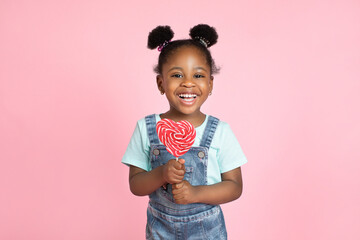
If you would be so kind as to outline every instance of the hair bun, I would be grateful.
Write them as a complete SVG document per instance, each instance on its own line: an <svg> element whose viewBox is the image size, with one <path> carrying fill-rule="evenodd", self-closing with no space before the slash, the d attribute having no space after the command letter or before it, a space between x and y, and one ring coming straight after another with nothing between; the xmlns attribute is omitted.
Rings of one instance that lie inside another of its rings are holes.
<svg viewBox="0 0 360 240"><path fill-rule="evenodd" d="M168 41L168 42L173 38L174 34L175 33L171 30L170 26L158 26L149 33L148 38L148 42L147 47L150 49L154 49L161 45L166 41Z"/></svg>
<svg viewBox="0 0 360 240"><path fill-rule="evenodd" d="M204 24L199 24L190 29L190 33L189 34L193 40L197 40L204 39L206 42L206 47L209 47L213 45L217 42L218 38L218 35L215 28L208 26L210 25Z"/></svg>

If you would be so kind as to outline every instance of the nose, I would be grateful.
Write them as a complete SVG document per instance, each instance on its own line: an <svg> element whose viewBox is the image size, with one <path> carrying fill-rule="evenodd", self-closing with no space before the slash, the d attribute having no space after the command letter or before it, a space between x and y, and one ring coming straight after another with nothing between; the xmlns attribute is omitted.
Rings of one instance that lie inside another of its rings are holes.
<svg viewBox="0 0 360 240"><path fill-rule="evenodd" d="M186 87L194 87L195 85L192 79L187 77L184 77L182 82L181 85L181 86Z"/></svg>

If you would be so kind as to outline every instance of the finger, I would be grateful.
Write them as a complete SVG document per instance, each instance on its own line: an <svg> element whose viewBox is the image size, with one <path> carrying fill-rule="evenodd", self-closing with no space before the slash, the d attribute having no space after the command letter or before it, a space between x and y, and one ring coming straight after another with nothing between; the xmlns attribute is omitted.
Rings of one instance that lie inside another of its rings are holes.
<svg viewBox="0 0 360 240"><path fill-rule="evenodd" d="M172 188L175 189L181 189L182 185L182 180L181 182L172 184Z"/></svg>
<svg viewBox="0 0 360 240"><path fill-rule="evenodd" d="M181 182L176 184L174 184L177 189L182 188L184 184L184 181Z"/></svg>
<svg viewBox="0 0 360 240"><path fill-rule="evenodd" d="M184 164L177 162L175 162L174 165L175 168L180 170L181 169L183 168Z"/></svg>
<svg viewBox="0 0 360 240"><path fill-rule="evenodd" d="M185 174L185 170L183 169L173 169L173 174L179 176L183 177Z"/></svg>
<svg viewBox="0 0 360 240"><path fill-rule="evenodd" d="M178 198L180 199L175 199L175 203L178 204L186 204L186 202L185 198Z"/></svg>
<svg viewBox="0 0 360 240"><path fill-rule="evenodd" d="M179 164L178 161L175 160L175 159L171 159L166 163L170 166L173 166L177 164Z"/></svg>
<svg viewBox="0 0 360 240"><path fill-rule="evenodd" d="M169 177L168 183L172 184L179 183L183 181L183 176L173 175Z"/></svg>
<svg viewBox="0 0 360 240"><path fill-rule="evenodd" d="M183 180L183 185L190 185L190 184L187 180Z"/></svg>
<svg viewBox="0 0 360 240"><path fill-rule="evenodd" d="M178 193L179 194L173 194L173 197L175 201L177 201L182 199L185 197L183 195Z"/></svg>
<svg viewBox="0 0 360 240"><path fill-rule="evenodd" d="M180 159L179 158L178 163L183 164L185 163L185 160L184 159Z"/></svg>
<svg viewBox="0 0 360 240"><path fill-rule="evenodd" d="M174 194L174 199L175 197L175 196L181 194L182 190L183 189L177 189L173 188L172 191L173 196Z"/></svg>
<svg viewBox="0 0 360 240"><path fill-rule="evenodd" d="M185 164L181 164L181 166L180 170L184 170L185 172Z"/></svg>
<svg viewBox="0 0 360 240"><path fill-rule="evenodd" d="M173 181L174 179L173 184L177 184L182 182L183 181L183 177L179 176L178 176L174 177Z"/></svg>
<svg viewBox="0 0 360 240"><path fill-rule="evenodd" d="M179 183L183 181L183 176L179 176L175 175L173 176L169 179L169 183L171 184L175 184Z"/></svg>

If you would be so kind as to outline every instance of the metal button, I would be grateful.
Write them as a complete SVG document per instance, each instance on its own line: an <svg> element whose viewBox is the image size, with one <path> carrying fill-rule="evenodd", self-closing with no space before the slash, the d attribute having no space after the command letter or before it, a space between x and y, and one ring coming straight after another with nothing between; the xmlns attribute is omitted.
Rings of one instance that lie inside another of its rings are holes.
<svg viewBox="0 0 360 240"><path fill-rule="evenodd" d="M198 157L200 158L204 158L205 157L205 153L203 151L199 151L201 152L198 152Z"/></svg>
<svg viewBox="0 0 360 240"><path fill-rule="evenodd" d="M161 154L160 153L159 149L154 149L153 152L153 154L157 156L157 155Z"/></svg>

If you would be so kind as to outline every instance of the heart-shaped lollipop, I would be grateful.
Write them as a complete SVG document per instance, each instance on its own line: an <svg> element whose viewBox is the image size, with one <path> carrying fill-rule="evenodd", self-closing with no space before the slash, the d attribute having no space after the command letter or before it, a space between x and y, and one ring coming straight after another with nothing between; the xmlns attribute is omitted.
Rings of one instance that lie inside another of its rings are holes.
<svg viewBox="0 0 360 240"><path fill-rule="evenodd" d="M163 119L158 122L156 126L156 130L160 140L166 147L167 151L173 155L178 159L179 156L183 155L190 149L193 144L195 140L196 132L194 126L190 122L183 120L178 122L168 119Z"/></svg>

